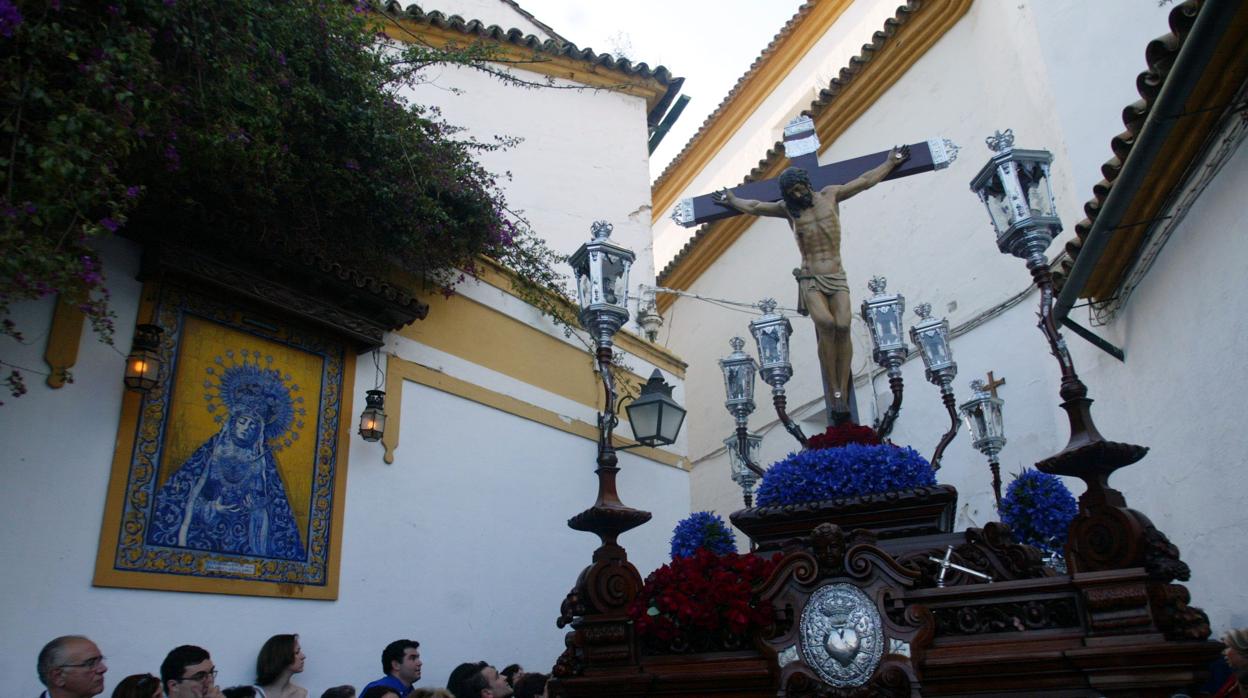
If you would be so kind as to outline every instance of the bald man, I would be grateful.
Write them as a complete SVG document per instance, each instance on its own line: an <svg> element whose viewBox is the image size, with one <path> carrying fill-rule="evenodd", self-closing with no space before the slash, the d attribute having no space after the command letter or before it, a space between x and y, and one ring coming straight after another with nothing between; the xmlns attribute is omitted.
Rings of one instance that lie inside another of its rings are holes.
<svg viewBox="0 0 1248 698"><path fill-rule="evenodd" d="M95 643L83 636L61 636L47 643L39 653L37 661L37 670L40 681L46 688L40 698L90 698L104 692L104 675L107 671L105 660Z"/></svg>

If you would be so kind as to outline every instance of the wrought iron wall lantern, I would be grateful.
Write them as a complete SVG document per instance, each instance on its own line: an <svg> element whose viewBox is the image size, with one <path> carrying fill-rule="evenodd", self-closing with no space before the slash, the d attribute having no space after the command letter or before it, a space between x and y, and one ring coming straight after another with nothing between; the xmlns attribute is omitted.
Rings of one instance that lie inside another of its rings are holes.
<svg viewBox="0 0 1248 698"><path fill-rule="evenodd" d="M138 324L135 329L131 350L127 357L124 375L124 384L129 389L146 392L158 383L162 360L159 353L159 349L163 328L153 324Z"/></svg>
<svg viewBox="0 0 1248 698"><path fill-rule="evenodd" d="M385 391L377 389L366 391L366 407L361 413L359 425L359 434L365 441L372 442L379 441L384 434L386 419L384 408Z"/></svg>

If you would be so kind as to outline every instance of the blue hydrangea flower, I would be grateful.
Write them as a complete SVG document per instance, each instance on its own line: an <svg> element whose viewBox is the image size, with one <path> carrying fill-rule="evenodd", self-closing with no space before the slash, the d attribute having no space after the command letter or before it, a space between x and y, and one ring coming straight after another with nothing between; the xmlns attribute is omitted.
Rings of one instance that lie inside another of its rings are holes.
<svg viewBox="0 0 1248 698"><path fill-rule="evenodd" d="M718 555L736 552L735 538L722 519L712 512L704 511L694 513L679 522L674 530L671 542L671 558L690 557L700 548L704 548Z"/></svg>
<svg viewBox="0 0 1248 698"><path fill-rule="evenodd" d="M857 496L936 485L936 481L930 464L913 449L886 444L848 444L837 448L806 450L789 455L769 468L763 478L757 494L757 506L777 506L844 497Z"/></svg>
<svg viewBox="0 0 1248 698"><path fill-rule="evenodd" d="M1070 491L1058 477L1032 469L1025 469L1013 479L1001 501L999 511L1002 522L1009 526L1014 536L1020 543L1029 544L1049 552L1060 552L1066 543L1070 524L1078 511L1076 500Z"/></svg>

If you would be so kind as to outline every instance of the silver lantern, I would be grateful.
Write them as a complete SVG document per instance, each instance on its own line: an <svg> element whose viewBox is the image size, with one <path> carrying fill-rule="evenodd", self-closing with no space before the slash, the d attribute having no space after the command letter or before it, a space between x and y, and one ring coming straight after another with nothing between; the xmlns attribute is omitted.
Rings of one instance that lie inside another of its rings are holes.
<svg viewBox="0 0 1248 698"><path fill-rule="evenodd" d="M938 386L948 385L956 376L957 364L953 360L949 342L949 325L947 319L938 320L931 317L931 306L927 303L920 303L914 310L920 319L910 330L911 341L918 347L926 369L925 375L928 381Z"/></svg>
<svg viewBox="0 0 1248 698"><path fill-rule="evenodd" d="M1006 443L1002 412L1003 400L988 391L985 383L980 380L973 380L970 385L973 394L972 398L960 405L960 411L973 440L973 446L984 454L989 460L993 476L994 495L999 506L1001 497L998 455Z"/></svg>
<svg viewBox="0 0 1248 698"><path fill-rule="evenodd" d="M579 303L581 307L579 318L582 326L592 334L599 345L610 344L612 337L629 318L628 303L628 276L630 267L635 258L634 253L609 241L613 226L605 221L597 221L592 224L592 239L580 247L568 260L575 273Z"/></svg>
<svg viewBox="0 0 1248 698"><path fill-rule="evenodd" d="M908 355L908 349L902 327L902 318L905 306L905 298L900 294L885 294L887 280L881 276L874 276L867 285L874 295L861 303L861 316L868 326L873 344L873 357L876 363L886 368L894 361L898 366Z"/></svg>
<svg viewBox="0 0 1248 698"><path fill-rule="evenodd" d="M746 508L752 506L752 498L755 487L760 478L750 466L757 463L761 452L762 435L755 433L747 433L745 437L746 446L744 458L740 444L740 438L736 435L730 436L722 441L729 456L731 469L731 478L741 488Z"/></svg>
<svg viewBox="0 0 1248 698"><path fill-rule="evenodd" d="M1057 215L1050 177L1050 167L1053 157L1048 151L1014 149L1014 133L1009 128L1003 133L999 131L986 140L989 148L996 153L969 184L985 205L995 230L1000 251L1025 259L1031 259L1043 253L1063 227Z"/></svg>

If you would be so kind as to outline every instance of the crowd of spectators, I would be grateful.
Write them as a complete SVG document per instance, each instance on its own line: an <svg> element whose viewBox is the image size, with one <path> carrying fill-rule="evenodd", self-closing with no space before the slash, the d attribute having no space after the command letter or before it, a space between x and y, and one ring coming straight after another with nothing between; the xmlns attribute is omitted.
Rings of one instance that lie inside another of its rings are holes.
<svg viewBox="0 0 1248 698"><path fill-rule="evenodd" d="M304 669L305 657L296 634L281 634L269 638L258 651L254 684L221 688L216 682L218 672L208 650L188 644L171 649L159 667L159 676L148 673L125 676L114 688L111 698L308 698L308 691L293 680ZM364 685L358 693L352 684L337 686L322 692L321 698L530 698L548 698L546 674L526 673L517 663L508 666L501 672L485 661L464 662L454 669L445 688L416 688L422 668L418 642L403 638L387 645L381 653L382 676ZM103 693L107 663L98 646L85 636L61 636L47 643L37 656L37 674L46 688L39 698L92 698Z"/></svg>

